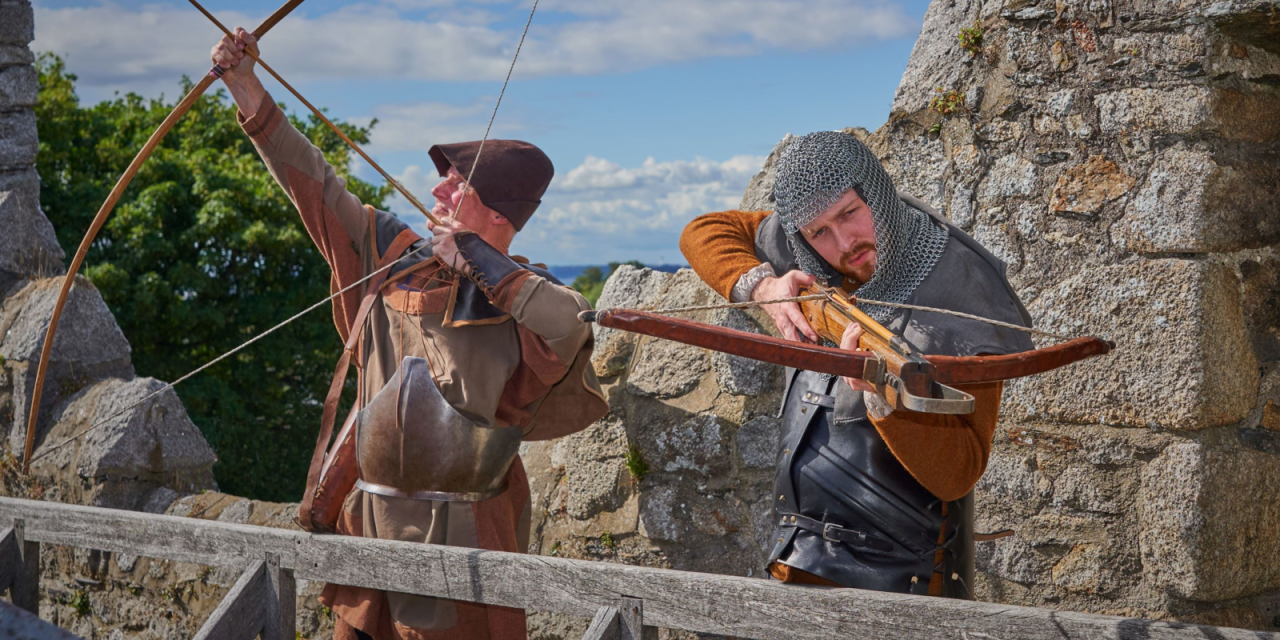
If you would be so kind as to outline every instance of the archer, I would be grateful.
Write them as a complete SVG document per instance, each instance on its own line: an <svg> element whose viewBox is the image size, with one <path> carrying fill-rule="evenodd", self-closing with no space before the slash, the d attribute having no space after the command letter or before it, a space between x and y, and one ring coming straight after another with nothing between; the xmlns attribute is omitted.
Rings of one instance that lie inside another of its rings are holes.
<svg viewBox="0 0 1280 640"><path fill-rule="evenodd" d="M964 415L914 412L889 403L862 379L789 369L782 415L782 433L773 501L776 515L768 571L782 581L972 599L974 539L972 490L986 468L999 409L1003 382L957 385L974 397L974 412ZM686 226L679 246L693 268L712 288L735 302L795 298L802 288L819 282L871 300L935 307L1028 327L1032 320L1005 277L1005 264L918 200L898 193L878 159L855 136L839 132L817 132L795 139L780 157L775 185L776 213L732 211L703 215ZM869 306L865 312L923 354L954 356L1015 353L1034 349L1026 332L940 313ZM820 340L795 301L763 305L781 333L790 340ZM857 349L863 327L851 322L839 340L841 349Z"/></svg>
<svg viewBox="0 0 1280 640"><path fill-rule="evenodd" d="M310 530L335 530L340 534L518 552L528 548L530 501L528 482L517 452L521 439L547 439L579 431L605 415L608 408L590 364L592 328L576 316L591 307L579 293L561 285L547 270L508 256L510 242L534 213L554 174L551 161L537 146L510 139L435 145L428 152L443 179L432 191L436 199L430 238L421 238L396 216L361 204L314 146L291 125L254 73L255 37L240 28L214 45L211 55L238 106L240 122L269 169L296 206L311 237L331 267L334 292L373 274L363 293L355 289L333 302L334 321L347 346L332 385L298 523ZM524 611L328 584L320 599L337 613L335 637L339 639L452 639L525 638ZM360 373L357 401L332 453L324 455L348 364L354 356Z"/></svg>

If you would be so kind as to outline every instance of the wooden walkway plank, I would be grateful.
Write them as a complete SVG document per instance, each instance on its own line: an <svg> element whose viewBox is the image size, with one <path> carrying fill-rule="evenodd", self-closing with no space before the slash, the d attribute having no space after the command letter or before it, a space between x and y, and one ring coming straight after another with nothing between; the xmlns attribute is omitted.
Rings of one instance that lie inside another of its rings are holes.
<svg viewBox="0 0 1280 640"><path fill-rule="evenodd" d="M0 532L0 592L8 590L14 580L22 565L22 559L17 535L13 528L7 528Z"/></svg>
<svg viewBox="0 0 1280 640"><path fill-rule="evenodd" d="M619 608L621 624L620 628L621 640L642 640L643 634L643 600L636 598L622 597Z"/></svg>
<svg viewBox="0 0 1280 640"><path fill-rule="evenodd" d="M1280 640L1280 634L1209 626L859 590L786 585L776 581L414 543L337 536L70 505L0 498L0 521L25 517L27 534L32 540L204 564L239 566L245 557L262 557L263 552L278 553L282 568L292 568L298 578L592 618L601 606L619 607L623 597L643 600L643 623L651 626L763 640L816 640L834 637L907 637L917 640L994 637L1003 640L1085 639L1116 640Z"/></svg>
<svg viewBox="0 0 1280 640"><path fill-rule="evenodd" d="M264 627L262 633L262 640L296 640L296 584L292 570L282 567L278 553L267 553L265 571L266 571L268 592L266 598L267 610L264 617Z"/></svg>
<svg viewBox="0 0 1280 640"><path fill-rule="evenodd" d="M0 638L7 640L83 640L82 638L64 630L46 621L31 613L5 602L0 601Z"/></svg>
<svg viewBox="0 0 1280 640"><path fill-rule="evenodd" d="M266 569L266 563L262 560L256 560L249 565L206 621L197 634L194 640L254 640L263 629L266 615L270 607L266 604L269 594L269 582Z"/></svg>
<svg viewBox="0 0 1280 640"><path fill-rule="evenodd" d="M620 640L620 615L618 609L614 607L600 607L583 637L582 640Z"/></svg>

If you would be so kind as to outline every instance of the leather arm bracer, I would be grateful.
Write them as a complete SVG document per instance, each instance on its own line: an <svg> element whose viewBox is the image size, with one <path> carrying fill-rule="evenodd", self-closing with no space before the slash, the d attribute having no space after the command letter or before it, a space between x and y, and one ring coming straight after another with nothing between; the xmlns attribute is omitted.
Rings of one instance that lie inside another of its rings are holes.
<svg viewBox="0 0 1280 640"><path fill-rule="evenodd" d="M471 279L482 289L486 296L492 299L498 284L511 274L523 268L509 257L493 247L477 234L473 232L466 232L455 235L456 246L471 270Z"/></svg>

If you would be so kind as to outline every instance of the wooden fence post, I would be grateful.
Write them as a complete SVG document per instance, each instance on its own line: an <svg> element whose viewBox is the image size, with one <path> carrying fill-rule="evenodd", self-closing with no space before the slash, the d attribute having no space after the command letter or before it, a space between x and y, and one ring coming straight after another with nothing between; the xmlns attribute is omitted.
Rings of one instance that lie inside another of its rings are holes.
<svg viewBox="0 0 1280 640"><path fill-rule="evenodd" d="M266 571L270 593L267 595L262 640L294 640L296 636L296 582L292 571L281 567L279 553L269 552L266 555Z"/></svg>
<svg viewBox="0 0 1280 640"><path fill-rule="evenodd" d="M13 529L18 549L21 556L21 562L16 568L10 588L11 599L14 605L38 616L39 595L40 559L40 543L36 541L26 541L25 522L22 518L15 518L13 522Z"/></svg>
<svg viewBox="0 0 1280 640"><path fill-rule="evenodd" d="M642 640L643 634L643 600L638 598L623 597L619 604L621 640Z"/></svg>

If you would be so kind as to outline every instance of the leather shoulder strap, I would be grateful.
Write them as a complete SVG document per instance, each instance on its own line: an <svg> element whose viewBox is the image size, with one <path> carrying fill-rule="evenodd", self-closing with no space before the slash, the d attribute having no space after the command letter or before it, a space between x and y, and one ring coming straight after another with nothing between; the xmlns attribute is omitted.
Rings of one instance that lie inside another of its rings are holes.
<svg viewBox="0 0 1280 640"><path fill-rule="evenodd" d="M299 509L298 524L310 532L316 530L312 515L316 491L336 419L336 412L353 355L364 333L363 328L374 305L379 298L382 286L391 270L384 270L368 281L364 298L349 330L343 352L336 366L334 376L324 402L320 428L310 464L305 492ZM394 240L388 250L375 266L375 270L381 270L400 256L420 237L410 229L404 229Z"/></svg>

